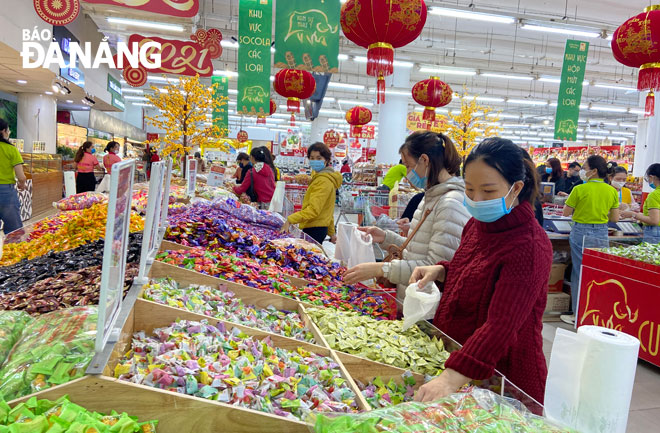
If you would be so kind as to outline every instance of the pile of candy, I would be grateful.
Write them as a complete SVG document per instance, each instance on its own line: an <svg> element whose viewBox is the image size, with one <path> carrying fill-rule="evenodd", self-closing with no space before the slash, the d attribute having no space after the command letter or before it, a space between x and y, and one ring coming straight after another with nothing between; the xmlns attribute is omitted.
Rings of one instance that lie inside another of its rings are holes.
<svg viewBox="0 0 660 433"><path fill-rule="evenodd" d="M532 414L517 402L505 399L490 391L476 388L467 393L455 393L441 400L430 403L405 403L358 414L330 416L318 414L315 421L314 432L321 433L358 432L363 433L381 432L402 433L422 432L427 433L501 432L532 433L577 433L572 430L554 425L548 420Z"/></svg>
<svg viewBox="0 0 660 433"><path fill-rule="evenodd" d="M609 254L643 262L655 265L660 265L660 244L640 243L642 244L631 246L620 246L601 249L601 251Z"/></svg>
<svg viewBox="0 0 660 433"><path fill-rule="evenodd" d="M24 290L0 295L0 310L21 310L31 314L43 314L71 307L93 305L98 305L100 292L101 274L101 266L97 266L74 271L61 273L54 277L47 278ZM133 279L138 273L138 264L127 264L126 271L124 297L130 288Z"/></svg>
<svg viewBox="0 0 660 433"><path fill-rule="evenodd" d="M308 310L308 314L318 326L331 348L397 367L411 370L417 373L437 376L443 371L445 362L449 355L444 348L443 342L435 337L431 338L415 325L404 332L402 328L402 321L380 321L352 312L345 312L329 309L323 309L314 308Z"/></svg>
<svg viewBox="0 0 660 433"><path fill-rule="evenodd" d="M365 385L356 380L356 382L363 395L371 407L375 409L412 401L414 397L416 381L410 372L403 373L403 383L399 384L394 379L390 379L386 385L383 381L379 376Z"/></svg>
<svg viewBox="0 0 660 433"><path fill-rule="evenodd" d="M56 401L44 400L39 400L35 397L30 398L27 402L21 403L12 408L4 401L0 399L0 431L11 433L126 433L134 432L141 433L155 433L158 421L151 421L143 423L138 423L136 418L128 416L125 412L120 414L112 411L110 415L105 415L87 410L80 406L71 402L67 396L63 396Z"/></svg>
<svg viewBox="0 0 660 433"><path fill-rule="evenodd" d="M94 353L94 344L96 336L97 307L75 307L69 309L57 311L40 316L26 326L19 340L14 346L8 359L4 362L0 371L0 393L7 401L82 377Z"/></svg>
<svg viewBox="0 0 660 433"><path fill-rule="evenodd" d="M332 307L349 311L355 311L378 318L390 318L397 311L386 296L358 287L349 286L341 287L318 284L302 288L294 287L283 275L280 267L262 265L253 260L205 250L200 248L194 248L187 251L165 251L157 255L156 259L170 264L255 288L324 307Z"/></svg>
<svg viewBox="0 0 660 433"><path fill-rule="evenodd" d="M2 365L14 345L20 337L24 328L32 319L27 313L20 311L0 311L0 366Z"/></svg>
<svg viewBox="0 0 660 433"><path fill-rule="evenodd" d="M24 290L47 278L52 277L64 272L70 272L85 268L102 265L104 245L104 240L102 239L70 250L58 252L51 252L31 260L26 260L10 266L0 267L0 293L9 293ZM137 262L140 257L142 238L142 233L130 233L127 257L127 263Z"/></svg>
<svg viewBox="0 0 660 433"><path fill-rule="evenodd" d="M142 189L133 193L132 200L132 209L138 213L142 215L146 214L147 205L148 201L148 190Z"/></svg>
<svg viewBox="0 0 660 433"><path fill-rule="evenodd" d="M70 196L53 203L53 206L59 210L63 211L80 210L89 208L97 204L107 203L108 197L106 194L93 192L85 192Z"/></svg>
<svg viewBox="0 0 660 433"><path fill-rule="evenodd" d="M82 211L80 215L66 222L54 232L46 234L39 238L31 241L9 244L4 245L3 255L0 261L0 266L5 266L13 264L25 259L32 259L43 255L51 251L65 251L102 238L105 234L107 215L107 204L98 204ZM144 219L136 214L131 214L130 231L134 232L143 230L144 224Z"/></svg>
<svg viewBox="0 0 660 433"><path fill-rule="evenodd" d="M28 237L27 240L33 240L42 237L43 235L56 232L62 225L72 219L80 216L81 211L77 210L61 212L51 217L40 220L33 225Z"/></svg>
<svg viewBox="0 0 660 433"><path fill-rule="evenodd" d="M115 366L115 377L127 381L213 400L295 419L304 419L312 410L320 412L352 412L356 410L355 395L341 376L339 367L332 359L311 353L300 348L295 352L274 347L268 337L260 341L243 334L236 329L228 331L222 322L215 327L203 322L180 321L166 328L156 329L153 337L148 337L142 332L134 336L132 350Z"/></svg>
<svg viewBox="0 0 660 433"><path fill-rule="evenodd" d="M226 189L218 187L206 186L198 185L196 189L196 196L209 200L213 200L219 198L229 198L236 199L236 195L232 192Z"/></svg>
<svg viewBox="0 0 660 433"><path fill-rule="evenodd" d="M143 295L144 299L173 307L186 309L193 312L204 315L300 340L313 342L313 336L304 325L298 312L280 311L271 306L265 309L250 305L245 305L241 299L235 297L233 292L207 286L201 286L193 285L187 288L182 288L174 281L170 279L160 279L145 285Z"/></svg>

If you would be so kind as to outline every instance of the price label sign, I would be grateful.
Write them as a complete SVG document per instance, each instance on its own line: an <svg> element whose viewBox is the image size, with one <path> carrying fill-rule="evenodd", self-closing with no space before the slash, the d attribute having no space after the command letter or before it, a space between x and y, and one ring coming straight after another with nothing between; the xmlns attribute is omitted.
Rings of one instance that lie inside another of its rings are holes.
<svg viewBox="0 0 660 433"><path fill-rule="evenodd" d="M135 169L135 160L126 160L114 165L112 170L105 236L97 331L95 350L100 353L109 339L115 322L121 307L125 280L126 262L130 224L132 193Z"/></svg>
<svg viewBox="0 0 660 433"><path fill-rule="evenodd" d="M163 178L163 186L162 190L163 194L162 198L160 222L160 229L164 231L167 227L167 221L169 205L170 189L173 161L170 157L167 160L166 172Z"/></svg>
<svg viewBox="0 0 660 433"><path fill-rule="evenodd" d="M188 165L187 170L188 177L187 190L187 195L190 197L194 197L196 185L197 169L197 162L194 158L190 158L187 162Z"/></svg>
<svg viewBox="0 0 660 433"><path fill-rule="evenodd" d="M157 243L159 230L163 196L162 197L163 181L166 169L164 161L152 163L151 176L149 186L149 191L147 205L147 211L144 229L138 278L136 283L141 284L146 284L146 273L147 265L151 263L158 247Z"/></svg>
<svg viewBox="0 0 660 433"><path fill-rule="evenodd" d="M220 187L223 185L226 170L225 167L221 166L214 165L211 169L209 174L207 183L209 186Z"/></svg>

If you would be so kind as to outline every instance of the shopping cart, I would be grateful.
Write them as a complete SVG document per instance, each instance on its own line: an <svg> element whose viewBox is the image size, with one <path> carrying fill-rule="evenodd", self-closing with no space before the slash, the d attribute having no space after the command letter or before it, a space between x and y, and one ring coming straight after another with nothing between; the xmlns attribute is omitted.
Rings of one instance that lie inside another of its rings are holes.
<svg viewBox="0 0 660 433"><path fill-rule="evenodd" d="M378 218L384 214L388 218L390 213L389 196L389 192L373 191L361 191L359 194L359 202L364 206L363 215L364 215L363 222L364 225L374 225Z"/></svg>
<svg viewBox="0 0 660 433"><path fill-rule="evenodd" d="M348 215L358 215L358 223L360 223L364 208L363 202L361 200L358 192L348 188L344 189L342 188L340 191L339 205L340 203L340 213L338 219L339 222L343 218L345 222L349 222Z"/></svg>
<svg viewBox="0 0 660 433"><path fill-rule="evenodd" d="M293 212L296 212L302 209L302 205L304 197L308 187L304 185L287 184L285 187L285 198L289 200L293 207Z"/></svg>

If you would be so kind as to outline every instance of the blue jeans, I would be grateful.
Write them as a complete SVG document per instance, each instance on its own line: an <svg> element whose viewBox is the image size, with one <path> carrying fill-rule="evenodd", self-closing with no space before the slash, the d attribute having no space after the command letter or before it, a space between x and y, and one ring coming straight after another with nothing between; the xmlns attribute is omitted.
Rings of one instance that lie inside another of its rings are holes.
<svg viewBox="0 0 660 433"><path fill-rule="evenodd" d="M23 226L20 214L20 204L17 191L13 184L0 184L0 219L4 224L3 229L4 233L8 234L23 227Z"/></svg>
<svg viewBox="0 0 660 433"><path fill-rule="evenodd" d="M598 239L598 245L590 245L588 246L608 247L608 228L607 224L587 224L575 223L571 231L569 239L572 261L571 286L571 303L573 313L577 315L577 308L580 289L580 281L584 241L585 236Z"/></svg>
<svg viewBox="0 0 660 433"><path fill-rule="evenodd" d="M660 226L643 226L643 241L648 243L655 244L660 244Z"/></svg>

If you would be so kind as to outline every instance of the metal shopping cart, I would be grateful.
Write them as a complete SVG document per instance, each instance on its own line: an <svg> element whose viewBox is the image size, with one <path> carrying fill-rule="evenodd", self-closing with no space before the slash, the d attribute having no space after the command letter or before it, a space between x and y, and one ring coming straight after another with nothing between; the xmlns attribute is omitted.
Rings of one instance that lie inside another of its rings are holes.
<svg viewBox="0 0 660 433"><path fill-rule="evenodd" d="M364 225L374 225L378 218L383 215L389 217L390 210L389 199L389 192L375 191L361 191L359 194L359 201L364 208L363 213L364 217L363 222Z"/></svg>
<svg viewBox="0 0 660 433"><path fill-rule="evenodd" d="M347 188L341 188L339 200L340 208L340 213L337 221L345 220L343 221L349 222L348 215L358 215L358 222L360 222L364 207L357 191Z"/></svg>

